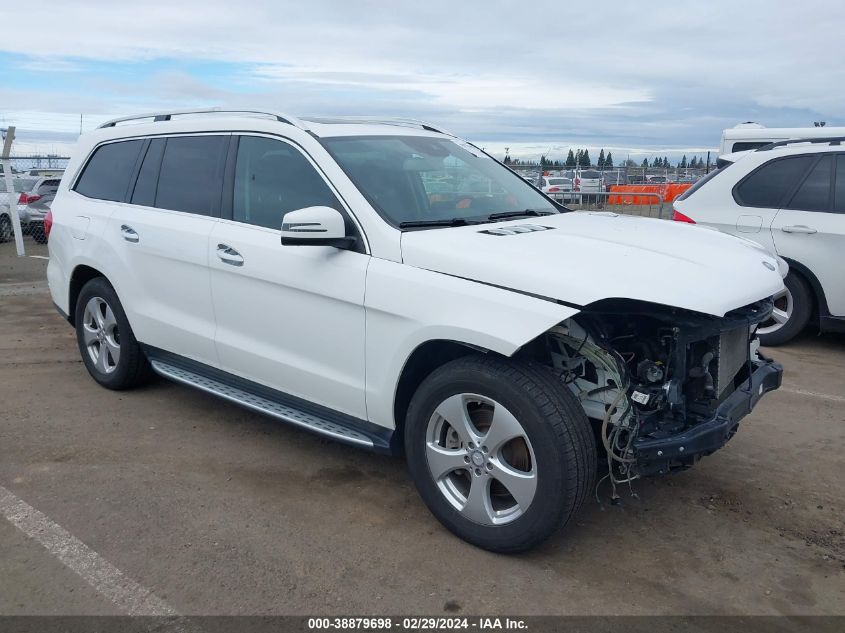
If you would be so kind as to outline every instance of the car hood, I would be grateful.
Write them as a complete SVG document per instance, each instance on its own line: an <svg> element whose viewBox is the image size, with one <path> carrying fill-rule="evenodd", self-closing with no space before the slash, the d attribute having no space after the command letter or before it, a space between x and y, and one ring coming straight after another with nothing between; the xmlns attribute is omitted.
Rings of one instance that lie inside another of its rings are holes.
<svg viewBox="0 0 845 633"><path fill-rule="evenodd" d="M573 212L558 215L471 226L404 232L402 236L402 256L404 264L582 306L607 298L625 298L646 301L721 316L729 311L772 295L784 287L777 259L756 244L703 227L682 223L602 212ZM491 234L487 231L527 225L547 227L543 230L505 235Z"/></svg>

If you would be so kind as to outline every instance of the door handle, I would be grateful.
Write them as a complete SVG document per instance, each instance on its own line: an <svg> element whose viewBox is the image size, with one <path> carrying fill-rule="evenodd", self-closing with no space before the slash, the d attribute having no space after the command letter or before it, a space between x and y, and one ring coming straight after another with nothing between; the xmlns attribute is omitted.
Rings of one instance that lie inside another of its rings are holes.
<svg viewBox="0 0 845 633"><path fill-rule="evenodd" d="M123 237L126 241L133 243L139 242L139 235L134 229L127 225L122 225L120 230Z"/></svg>
<svg viewBox="0 0 845 633"><path fill-rule="evenodd" d="M805 225L793 225L791 226L786 226L782 227L782 231L789 233L809 234L813 234L818 233L816 229L809 227Z"/></svg>
<svg viewBox="0 0 845 633"><path fill-rule="evenodd" d="M222 243L217 245L217 257L225 263L236 266L242 266L244 262L244 258L238 251L227 245Z"/></svg>

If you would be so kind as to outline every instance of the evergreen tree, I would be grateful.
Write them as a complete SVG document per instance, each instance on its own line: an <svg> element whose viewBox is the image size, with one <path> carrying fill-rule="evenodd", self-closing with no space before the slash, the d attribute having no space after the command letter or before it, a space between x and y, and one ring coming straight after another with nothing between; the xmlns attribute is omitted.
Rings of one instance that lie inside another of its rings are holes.
<svg viewBox="0 0 845 633"><path fill-rule="evenodd" d="M602 170L605 166L605 155L603 147L600 151L600 152L599 156L597 160L597 167Z"/></svg>
<svg viewBox="0 0 845 633"><path fill-rule="evenodd" d="M608 152L605 158L604 164L605 168L612 168L613 166L613 162L612 153Z"/></svg>
<svg viewBox="0 0 845 633"><path fill-rule="evenodd" d="M662 159L659 157L655 159L653 159L652 164L653 167L662 167Z"/></svg>
<svg viewBox="0 0 845 633"><path fill-rule="evenodd" d="M644 158L641 165L642 168L648 168L649 166L648 159L646 158Z"/></svg>
<svg viewBox="0 0 845 633"><path fill-rule="evenodd" d="M586 148L581 155L581 160L580 165L584 167L590 167L591 165L591 161L588 150Z"/></svg>
<svg viewBox="0 0 845 633"><path fill-rule="evenodd" d="M570 148L564 165L568 168L572 168L576 166L576 160L572 150Z"/></svg>
<svg viewBox="0 0 845 633"><path fill-rule="evenodd" d="M672 166L668 158L669 157L664 156L663 161L663 167L666 168L671 168Z"/></svg>
<svg viewBox="0 0 845 633"><path fill-rule="evenodd" d="M684 154L680 163L679 164L679 168L683 168L681 169L687 168L688 164L687 163L687 158L685 154Z"/></svg>

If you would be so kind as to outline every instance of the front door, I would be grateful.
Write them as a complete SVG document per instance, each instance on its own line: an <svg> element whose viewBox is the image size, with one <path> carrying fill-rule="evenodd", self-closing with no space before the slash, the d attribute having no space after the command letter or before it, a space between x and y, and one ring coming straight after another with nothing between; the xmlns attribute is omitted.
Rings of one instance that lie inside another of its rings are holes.
<svg viewBox="0 0 845 633"><path fill-rule="evenodd" d="M331 206L346 214L336 195L308 158L294 145L278 139L258 136L243 136L239 138L233 176L231 219L221 219L213 229L209 246L212 298L217 321L216 342L221 368L243 378L365 420L365 315L363 305L368 254L324 246L281 246L280 231L283 213L311 206Z"/></svg>

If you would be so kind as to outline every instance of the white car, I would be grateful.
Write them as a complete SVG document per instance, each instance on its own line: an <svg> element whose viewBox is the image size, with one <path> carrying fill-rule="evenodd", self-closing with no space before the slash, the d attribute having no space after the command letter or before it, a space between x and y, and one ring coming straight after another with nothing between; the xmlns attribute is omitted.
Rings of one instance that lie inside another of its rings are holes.
<svg viewBox="0 0 845 633"><path fill-rule="evenodd" d="M845 331L845 277L843 273L842 254L845 250L845 157L840 144L845 137L838 137L833 140L819 138L779 142L756 150L730 154L719 159L720 168L702 179L674 202L674 219L712 226L722 231L755 241L788 262L790 270L786 278L784 291L775 295L775 308L771 319L758 330L762 343L769 345L782 344L801 332L811 319L817 321L822 331Z"/></svg>
<svg viewBox="0 0 845 633"><path fill-rule="evenodd" d="M556 201L563 202L568 202L571 198L571 193L573 189L573 183L572 179L564 177L547 176L543 176L543 178L541 190Z"/></svg>
<svg viewBox="0 0 845 633"><path fill-rule="evenodd" d="M591 169L577 170L573 182L574 191L583 194L594 194L604 191L604 185L603 176L600 171Z"/></svg>
<svg viewBox="0 0 845 633"><path fill-rule="evenodd" d="M757 353L753 328L771 312L771 297L784 287L775 258L746 242L715 232L661 221L604 213L569 213L475 146L429 125L405 120L299 119L282 113L211 111L119 119L81 137L44 225L49 229L48 281L53 301L75 328L81 356L93 379L108 389L126 389L142 383L152 372L336 440L369 450L405 455L413 481L433 514L455 534L481 547L505 553L531 548L569 521L594 488L598 458L609 464L608 489L639 477L686 468L724 445L763 394L780 386L782 367Z"/></svg>

